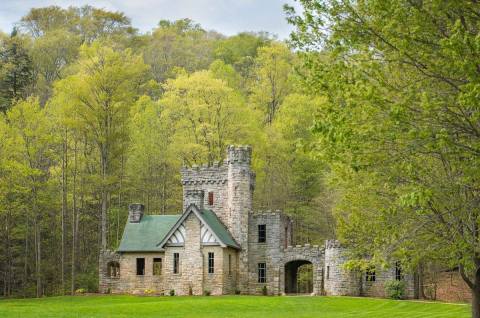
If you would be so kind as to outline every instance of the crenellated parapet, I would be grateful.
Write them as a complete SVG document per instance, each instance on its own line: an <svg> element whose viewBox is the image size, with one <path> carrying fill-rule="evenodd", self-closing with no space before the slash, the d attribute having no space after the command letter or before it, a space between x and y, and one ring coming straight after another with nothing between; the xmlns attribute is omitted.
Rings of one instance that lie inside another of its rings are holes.
<svg viewBox="0 0 480 318"><path fill-rule="evenodd" d="M240 163L246 164L250 165L252 157L252 150L251 146L238 146L230 145L227 149L227 164Z"/></svg>
<svg viewBox="0 0 480 318"><path fill-rule="evenodd" d="M181 181L183 185L191 185L214 184L224 184L227 182L228 166L217 162L212 165L203 165L199 166L195 165L191 167L183 167L181 170Z"/></svg>
<svg viewBox="0 0 480 318"><path fill-rule="evenodd" d="M326 240L325 244L325 248L328 249L339 248L343 248L343 247L340 242L340 241L332 239L330 240Z"/></svg>

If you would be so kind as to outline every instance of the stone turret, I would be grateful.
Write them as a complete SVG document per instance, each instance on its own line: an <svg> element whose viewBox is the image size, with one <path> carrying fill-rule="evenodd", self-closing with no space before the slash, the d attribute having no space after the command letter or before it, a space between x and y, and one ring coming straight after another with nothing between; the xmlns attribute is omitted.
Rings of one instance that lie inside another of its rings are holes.
<svg viewBox="0 0 480 318"><path fill-rule="evenodd" d="M227 150L227 157L226 161L228 168L227 176L228 182L227 194L228 224L230 230L233 236L242 248L239 258L240 286L240 290L246 290L248 285L248 222L249 214L252 210L252 202L255 180L255 176L251 169L252 148L249 146L229 146Z"/></svg>
<svg viewBox="0 0 480 318"><path fill-rule="evenodd" d="M139 223L143 217L145 208L143 204L135 203L129 205L129 222L132 223Z"/></svg>
<svg viewBox="0 0 480 318"><path fill-rule="evenodd" d="M340 296L359 296L361 292L360 281L361 277L356 272L345 269L343 266L348 259L345 247L342 246L338 240L327 240L325 246L325 258L324 281L324 290L327 295Z"/></svg>

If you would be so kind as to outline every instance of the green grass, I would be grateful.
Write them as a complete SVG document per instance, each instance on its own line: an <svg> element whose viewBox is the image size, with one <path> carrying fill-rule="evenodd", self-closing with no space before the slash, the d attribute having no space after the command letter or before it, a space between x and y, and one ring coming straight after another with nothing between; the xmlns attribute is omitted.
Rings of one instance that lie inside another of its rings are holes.
<svg viewBox="0 0 480 318"><path fill-rule="evenodd" d="M343 318L350 317L361 318L365 317L374 318L384 317L433 318L466 318L470 316L470 309L469 305L457 304L428 303L409 301L399 301L365 298L335 297L273 297L249 296L195 297L176 297L100 296L55 297L36 299L0 300L0 317L38 318L79 317L113 317L117 318L134 317L146 318L153 317L206 317L210 318L221 317L286 317L291 318L302 317Z"/></svg>

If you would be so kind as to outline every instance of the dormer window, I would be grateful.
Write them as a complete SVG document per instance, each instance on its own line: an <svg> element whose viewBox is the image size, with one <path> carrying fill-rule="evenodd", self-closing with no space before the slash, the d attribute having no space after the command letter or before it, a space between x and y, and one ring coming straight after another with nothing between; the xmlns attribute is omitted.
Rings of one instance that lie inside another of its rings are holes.
<svg viewBox="0 0 480 318"><path fill-rule="evenodd" d="M208 205L212 206L214 203L214 193L212 192L208 192Z"/></svg>

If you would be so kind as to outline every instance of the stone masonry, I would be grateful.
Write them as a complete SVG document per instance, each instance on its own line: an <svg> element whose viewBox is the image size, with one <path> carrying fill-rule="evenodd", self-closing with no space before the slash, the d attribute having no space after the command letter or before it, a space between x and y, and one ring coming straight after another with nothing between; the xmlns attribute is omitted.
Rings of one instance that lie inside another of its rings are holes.
<svg viewBox="0 0 480 318"><path fill-rule="evenodd" d="M245 294L264 294L277 295L297 293L297 275L301 266L311 264L313 288L310 292L315 295L385 296L384 282L397 279L395 266L385 270L375 269L375 280L367 279L366 273L348 271L343 267L348 258L347 250L334 240L326 241L325 246L311 245L293 245L293 228L291 220L279 210L259 212L252 211L252 201L255 184L255 174L251 169L252 150L250 146L228 146L226 161L208 166L183 167L181 171L183 190L183 214L176 216L144 216L143 204L131 204L125 233L118 251L102 251L99 258L99 288L101 292L124 293L138 293L153 292L157 294L196 295L209 294L216 295L240 293ZM405 280L409 299L414 296L414 275L402 274L401 279ZM161 222L170 222L164 227Z"/></svg>

